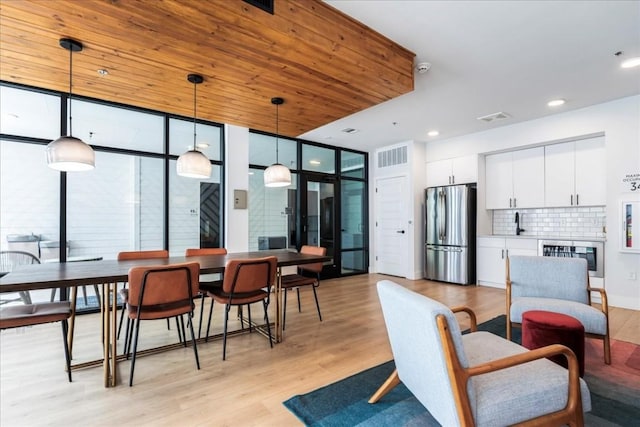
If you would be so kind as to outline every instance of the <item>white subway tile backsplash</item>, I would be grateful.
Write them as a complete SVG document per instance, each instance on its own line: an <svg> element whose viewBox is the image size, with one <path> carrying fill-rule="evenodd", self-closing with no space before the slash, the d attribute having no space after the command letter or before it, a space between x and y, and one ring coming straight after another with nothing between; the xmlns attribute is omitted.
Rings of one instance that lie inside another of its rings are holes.
<svg viewBox="0 0 640 427"><path fill-rule="evenodd" d="M606 223L606 216L605 207L569 207L564 208L514 209L493 211L493 234L515 235L515 213L519 211L520 219L520 227L526 230L521 234L531 236L583 238L590 238L594 237L605 238L607 234L602 231Z"/></svg>

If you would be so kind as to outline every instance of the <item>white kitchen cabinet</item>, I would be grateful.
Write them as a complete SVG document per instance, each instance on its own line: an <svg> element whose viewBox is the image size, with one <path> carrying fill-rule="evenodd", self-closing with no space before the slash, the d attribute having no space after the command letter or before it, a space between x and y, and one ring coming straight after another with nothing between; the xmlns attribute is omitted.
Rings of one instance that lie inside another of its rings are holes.
<svg viewBox="0 0 640 427"><path fill-rule="evenodd" d="M506 260L508 256L515 255L526 255L537 256L538 239L522 238L496 237L485 236L483 237L478 237L476 245L477 257L476 273L478 285L490 286L504 289L506 280Z"/></svg>
<svg viewBox="0 0 640 427"><path fill-rule="evenodd" d="M606 204L606 193L605 154L604 136L582 140L545 146L545 206L550 207L581 206L594 206Z"/></svg>
<svg viewBox="0 0 640 427"><path fill-rule="evenodd" d="M426 180L428 187L457 184L472 183L477 182L477 174L478 168L477 159L477 155L472 155L430 162L427 163Z"/></svg>
<svg viewBox="0 0 640 427"><path fill-rule="evenodd" d="M527 208L544 207L544 147L538 147L528 149L490 155L485 157L486 185L485 200L487 209Z"/></svg>

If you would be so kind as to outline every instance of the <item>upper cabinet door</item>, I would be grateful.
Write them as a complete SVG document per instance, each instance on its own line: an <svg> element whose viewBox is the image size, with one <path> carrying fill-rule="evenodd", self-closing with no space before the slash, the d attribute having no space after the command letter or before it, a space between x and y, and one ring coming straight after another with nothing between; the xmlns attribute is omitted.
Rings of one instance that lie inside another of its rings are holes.
<svg viewBox="0 0 640 427"><path fill-rule="evenodd" d="M550 207L583 206L606 205L606 155L604 137L597 137L583 140L545 146L545 206Z"/></svg>
<svg viewBox="0 0 640 427"><path fill-rule="evenodd" d="M478 157L475 153L474 155L464 156L451 159L452 163L453 183L454 184L476 183L478 176Z"/></svg>
<svg viewBox="0 0 640 427"><path fill-rule="evenodd" d="M457 184L473 183L477 183L478 159L478 155L472 155L430 162L427 163L426 168L427 187L441 186Z"/></svg>
<svg viewBox="0 0 640 427"><path fill-rule="evenodd" d="M514 151L512 159L513 191L513 208L530 208L543 207L545 198L544 187L545 189L544 174L544 147L537 147L529 149Z"/></svg>
<svg viewBox="0 0 640 427"><path fill-rule="evenodd" d="M485 173L486 187L485 202L486 200L486 209L505 209L513 207L513 187L512 164L512 152L506 152L497 154L487 155L485 159L486 163Z"/></svg>
<svg viewBox="0 0 640 427"><path fill-rule="evenodd" d="M443 160L428 162L426 166L427 187L431 187L449 185L451 184L452 168L452 162L450 158Z"/></svg>
<svg viewBox="0 0 640 427"><path fill-rule="evenodd" d="M545 206L550 207L572 206L574 202L574 191L575 187L574 183L575 169L574 142L569 142L545 146Z"/></svg>
<svg viewBox="0 0 640 427"><path fill-rule="evenodd" d="M579 206L583 206L606 205L606 154L605 150L604 137L599 137L575 142L575 204Z"/></svg>

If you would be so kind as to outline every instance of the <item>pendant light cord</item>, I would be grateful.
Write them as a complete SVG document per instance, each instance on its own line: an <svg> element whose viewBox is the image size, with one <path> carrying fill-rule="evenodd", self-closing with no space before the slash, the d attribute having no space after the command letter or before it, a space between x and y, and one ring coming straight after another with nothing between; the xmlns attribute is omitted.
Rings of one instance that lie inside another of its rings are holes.
<svg viewBox="0 0 640 427"><path fill-rule="evenodd" d="M69 136L72 136L72 84L73 68L72 64L73 48L70 48L69 51L70 56L69 61L70 65L69 66Z"/></svg>
<svg viewBox="0 0 640 427"><path fill-rule="evenodd" d="M279 106L280 105L276 104L276 164L279 164L279 116L278 114L279 110Z"/></svg>
<svg viewBox="0 0 640 427"><path fill-rule="evenodd" d="M196 148L196 122L197 112L196 95L197 85L194 81L193 86L194 84L194 98L193 103L194 107L193 128L193 151L197 151Z"/></svg>

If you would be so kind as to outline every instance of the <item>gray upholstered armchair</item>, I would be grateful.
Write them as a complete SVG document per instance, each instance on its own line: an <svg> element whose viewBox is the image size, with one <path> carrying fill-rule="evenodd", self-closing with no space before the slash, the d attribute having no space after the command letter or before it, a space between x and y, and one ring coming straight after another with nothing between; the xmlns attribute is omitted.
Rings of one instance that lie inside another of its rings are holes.
<svg viewBox="0 0 640 427"><path fill-rule="evenodd" d="M586 337L598 338L604 340L604 359L606 364L611 364L607 296L604 288L590 288L587 264L585 260L580 258L562 258L535 256L512 256L507 259L506 284L507 339L511 339L511 326L521 326L523 312L531 310L542 310L566 314L579 320L583 324ZM591 292L599 292L601 297L601 309L591 305Z"/></svg>
<svg viewBox="0 0 640 427"><path fill-rule="evenodd" d="M565 425L578 426L583 424L583 412L591 409L590 393L586 384L579 376L577 359L571 350L561 345L554 345L530 351L519 345L487 332L473 332L462 336L453 311L438 302L409 290L393 282L384 280L378 283L378 292L397 369L372 397L369 402L374 404L401 381L429 411L441 425L478 426L509 425L529 422L533 425ZM553 354L564 354L569 362L569 370L544 358ZM472 329L475 329L475 317L471 311L465 308L472 315Z"/></svg>

